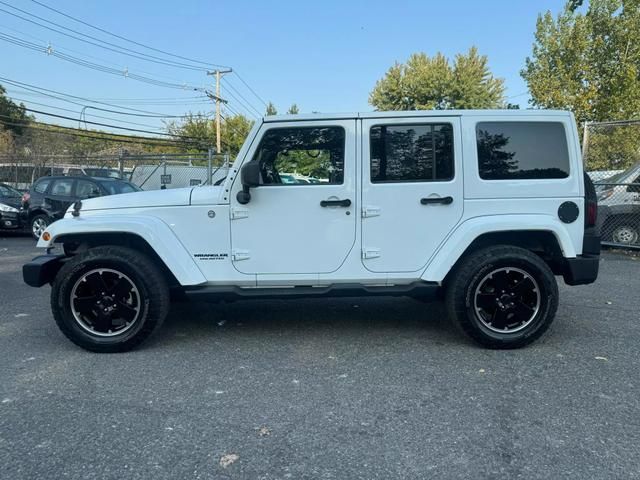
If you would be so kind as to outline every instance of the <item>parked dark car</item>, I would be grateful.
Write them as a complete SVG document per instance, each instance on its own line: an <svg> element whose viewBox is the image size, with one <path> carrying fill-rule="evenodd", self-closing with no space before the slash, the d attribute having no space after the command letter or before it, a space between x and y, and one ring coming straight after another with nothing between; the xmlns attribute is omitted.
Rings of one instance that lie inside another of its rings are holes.
<svg viewBox="0 0 640 480"><path fill-rule="evenodd" d="M598 220L603 241L627 246L640 246L640 163L637 163L626 170L608 178L595 182L595 187L598 194Z"/></svg>
<svg viewBox="0 0 640 480"><path fill-rule="evenodd" d="M22 227L22 223L20 214L22 193L15 189L3 183L0 183L0 229L18 229Z"/></svg>
<svg viewBox="0 0 640 480"><path fill-rule="evenodd" d="M22 215L23 220L37 240L49 224L63 217L67 209L78 200L103 196L140 191L139 187L127 181L111 178L101 178L82 176L49 176L38 179L22 197L22 204L23 208Z"/></svg>

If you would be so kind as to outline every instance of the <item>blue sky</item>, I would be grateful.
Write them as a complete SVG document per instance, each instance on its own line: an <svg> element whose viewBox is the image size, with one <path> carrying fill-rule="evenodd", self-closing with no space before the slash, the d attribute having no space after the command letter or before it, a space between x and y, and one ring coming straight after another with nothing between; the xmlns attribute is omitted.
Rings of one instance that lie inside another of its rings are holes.
<svg viewBox="0 0 640 480"><path fill-rule="evenodd" d="M547 10L557 13L565 2L561 0L410 1L265 1L145 0L125 1L39 0L44 3L100 27L154 47L189 57L232 66L263 100L272 100L281 112L295 101L303 112L317 111L324 112L370 110L368 94L376 82L395 61L404 61L413 52L423 51L431 56L439 51L450 57L475 45L488 57L493 74L505 79L510 101L527 107L526 86L518 74L530 54L537 15ZM98 72L0 40L0 76L66 93L117 103L114 99L162 99L166 104L140 106L129 102L128 107L175 115L190 111L210 111L212 107L193 92L148 85L131 79ZM131 72L201 87L210 86L212 79L203 73L153 64L84 44L19 19L0 11L0 32L44 46L49 42L54 50ZM11 5L82 32L136 49L140 48L106 36L45 9L29 0L2 0ZM265 109L262 103L232 74L225 81L236 89L236 100L223 92L233 110L241 112ZM62 114L77 118L82 107L28 94L15 88L8 88L13 97L73 110ZM159 119L144 119L141 124L161 126ZM0 3L0 9L24 15ZM37 109L61 112L49 107L31 105ZM75 123L55 120L63 124Z"/></svg>

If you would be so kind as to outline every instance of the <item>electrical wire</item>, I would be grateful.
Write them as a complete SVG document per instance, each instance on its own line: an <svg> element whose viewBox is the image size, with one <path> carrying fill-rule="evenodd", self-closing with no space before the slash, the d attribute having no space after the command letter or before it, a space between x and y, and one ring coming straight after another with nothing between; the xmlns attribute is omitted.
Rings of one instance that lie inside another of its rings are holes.
<svg viewBox="0 0 640 480"><path fill-rule="evenodd" d="M154 146L180 146L186 144L202 145L202 142L174 141L167 139L137 136L91 130L81 130L43 122L33 121L29 123L22 123L3 120L0 119L0 124L15 126L49 132L49 133L70 136L89 138L104 141L110 141L120 143L125 143L142 144ZM0 114L0 117L9 118L9 116ZM61 129L66 131L51 130L53 129Z"/></svg>
<svg viewBox="0 0 640 480"><path fill-rule="evenodd" d="M207 67L199 67L183 63L170 60L166 60L156 56L140 52L94 37L64 26L14 6L2 0L0 0L0 4L4 5L10 8L59 28L73 33L73 34L48 26L4 9L0 8L0 11L13 16L22 20L36 25L40 27L79 41L107 50L123 55L153 63L179 68L197 71L207 71ZM87 40L88 37L93 40Z"/></svg>
<svg viewBox="0 0 640 480"><path fill-rule="evenodd" d="M159 49L140 43L91 24L87 22L72 16L54 8L36 0L32 0L32 2L67 18L94 29L111 36L139 46L162 54L194 63L198 63L210 67L215 67L228 69L228 66L215 64L194 59L175 54Z"/></svg>
<svg viewBox="0 0 640 480"><path fill-rule="evenodd" d="M228 94L244 107L247 112L255 118L256 115L250 111L252 110L256 112L258 117L262 116L262 113L249 102L232 84L228 82L224 82L223 86L228 87L226 90ZM228 89L229 88L238 94L238 95L244 102L239 99Z"/></svg>
<svg viewBox="0 0 640 480"><path fill-rule="evenodd" d="M234 68L233 72L237 77L253 95L266 107L268 106L266 101L261 98L248 84L239 74ZM34 1L36 0L31 0Z"/></svg>
<svg viewBox="0 0 640 480"><path fill-rule="evenodd" d="M167 136L180 139L201 141L197 137L193 137L162 132L155 132L146 130L129 128L130 127L125 127L97 122L83 120L83 123L99 126L118 129L127 131ZM57 114L33 109L27 108L25 106L24 110L33 113L49 116L56 118L74 121L78 121L75 118Z"/></svg>
<svg viewBox="0 0 640 480"><path fill-rule="evenodd" d="M79 101L102 105L140 113L156 115L164 117L170 117L171 115L150 111L132 108L100 101L60 92L53 90L13 80L0 76L0 81L21 89L37 93L40 93L48 97L53 98L80 106L86 106L86 103L79 103ZM70 100L67 98L72 98L76 100Z"/></svg>
<svg viewBox="0 0 640 480"><path fill-rule="evenodd" d="M198 91L205 92L204 88L197 87L186 84L176 84L129 72L127 69L121 70L99 64L77 57L59 52L50 48L42 47L36 44L5 33L0 33L0 39L16 45L62 59L81 66L105 73L127 78L162 87L193 91Z"/></svg>

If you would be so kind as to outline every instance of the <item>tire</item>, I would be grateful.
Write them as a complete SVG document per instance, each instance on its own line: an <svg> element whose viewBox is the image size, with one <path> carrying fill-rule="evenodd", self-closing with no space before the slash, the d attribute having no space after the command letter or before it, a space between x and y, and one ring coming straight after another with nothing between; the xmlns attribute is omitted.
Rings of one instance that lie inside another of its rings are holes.
<svg viewBox="0 0 640 480"><path fill-rule="evenodd" d="M59 271L52 285L51 306L56 323L65 336L77 345L89 351L104 353L128 351L136 347L152 334L162 323L168 312L170 303L169 290L162 272L148 257L138 251L118 246L99 246L73 257Z"/></svg>
<svg viewBox="0 0 640 480"><path fill-rule="evenodd" d="M555 316L558 305L558 287L553 273L545 262L532 252L518 247L508 246L492 246L472 253L462 260L451 273L448 281L445 299L448 315L460 329L479 344L489 348L500 349L520 348L534 342L549 328Z"/></svg>
<svg viewBox="0 0 640 480"><path fill-rule="evenodd" d="M45 214L39 214L31 218L30 224L30 230L33 237L37 240L39 240L41 235L44 231L51 223L50 218Z"/></svg>
<svg viewBox="0 0 640 480"><path fill-rule="evenodd" d="M613 229L611 235L613 244L614 243L627 246L638 245L639 235L638 227L627 221L618 221L613 225Z"/></svg>

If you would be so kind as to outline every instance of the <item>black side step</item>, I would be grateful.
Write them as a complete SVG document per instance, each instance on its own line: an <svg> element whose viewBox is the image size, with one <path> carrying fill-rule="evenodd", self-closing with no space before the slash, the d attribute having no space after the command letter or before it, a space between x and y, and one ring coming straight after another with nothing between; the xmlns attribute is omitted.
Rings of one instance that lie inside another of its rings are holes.
<svg viewBox="0 0 640 480"><path fill-rule="evenodd" d="M245 288L233 286L219 286L187 287L184 292L190 299L203 301L227 299L231 300L263 298L276 299L322 297L351 297L374 296L403 296L427 298L436 296L439 287L437 283L419 281L404 285L382 286L370 286L359 284L336 284L323 287L304 286L286 287L251 287Z"/></svg>

